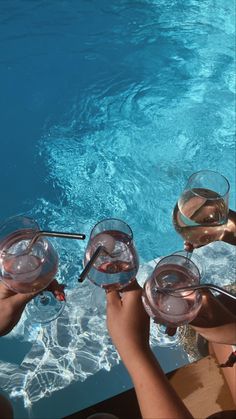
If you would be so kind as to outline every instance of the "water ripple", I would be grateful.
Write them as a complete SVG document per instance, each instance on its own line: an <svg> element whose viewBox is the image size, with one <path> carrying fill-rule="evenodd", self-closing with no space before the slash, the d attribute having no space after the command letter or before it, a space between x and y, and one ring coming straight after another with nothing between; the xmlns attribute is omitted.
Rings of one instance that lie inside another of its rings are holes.
<svg viewBox="0 0 236 419"><path fill-rule="evenodd" d="M94 289L93 285L88 282L67 292L67 305L61 317L43 329L37 329L37 338L29 333L32 328L24 317L14 330L5 339L10 339L17 336L22 339L34 342L32 348L26 355L21 365L17 365L1 362L0 385L3 390L8 392L11 397L22 397L27 408L44 397L48 397L54 392L66 387L74 381L83 381L91 375L103 369L108 371L121 360L113 346L106 330L105 321L105 313L95 311L91 305L91 294ZM230 283L235 283L236 268L233 248L225 243L215 243L201 249L196 250L206 270L205 274L209 281L224 287ZM141 286L155 266L158 259L142 266L139 272L138 280ZM151 330L150 342L154 348L157 344L155 326ZM188 357L193 361L191 352Z"/></svg>
<svg viewBox="0 0 236 419"><path fill-rule="evenodd" d="M38 199L31 212L42 228L77 231L89 234L91 228L100 218L111 217L122 218L132 226L136 243L143 263L181 247L183 242L175 235L171 222L172 209L188 177L193 172L205 167L223 172L231 184L231 205L235 206L234 77L234 21L231 2L218 0L189 1L175 0L103 1L65 1L59 2L55 13L55 1L37 2L28 8L29 2L4 2L2 7L6 9L2 20L5 40L12 40L6 45L1 64L5 66L29 59L29 70L34 57L52 57L46 73L65 65L74 70L72 84L72 105L65 116L56 123L46 125L38 148L40 156L48 168L47 181L54 187L55 195L50 202L44 198ZM82 381L103 368L108 370L120 360L106 332L105 318L91 307L91 285L87 283L78 288L77 278L81 271L85 242L54 240L54 244L60 255L58 279L67 284L67 306L61 318L44 328L31 328L24 316L15 330L6 339L17 337L33 343L32 347L20 365L1 362L0 386L14 397L22 397L28 406L77 380ZM233 253L225 244L205 248L210 278L221 286L233 279L235 262ZM138 275L142 283L149 269L146 264ZM154 330L150 341L156 346ZM22 25L23 19L29 19L29 25ZM86 82L79 83L85 74ZM71 73L66 73L70 84ZM47 37L49 42L40 42ZM38 69L38 60L34 64Z"/></svg>

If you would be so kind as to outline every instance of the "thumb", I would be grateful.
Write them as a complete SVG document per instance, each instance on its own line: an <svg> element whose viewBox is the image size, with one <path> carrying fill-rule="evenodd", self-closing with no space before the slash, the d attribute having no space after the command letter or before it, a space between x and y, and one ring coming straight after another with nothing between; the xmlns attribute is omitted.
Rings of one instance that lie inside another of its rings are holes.
<svg viewBox="0 0 236 419"><path fill-rule="evenodd" d="M10 297L12 305L16 309L22 308L32 299L37 295L35 293L31 293L23 294L19 293Z"/></svg>
<svg viewBox="0 0 236 419"><path fill-rule="evenodd" d="M165 333L169 336L172 337L170 336L174 336L177 330L177 328L175 327L166 327L166 329Z"/></svg>

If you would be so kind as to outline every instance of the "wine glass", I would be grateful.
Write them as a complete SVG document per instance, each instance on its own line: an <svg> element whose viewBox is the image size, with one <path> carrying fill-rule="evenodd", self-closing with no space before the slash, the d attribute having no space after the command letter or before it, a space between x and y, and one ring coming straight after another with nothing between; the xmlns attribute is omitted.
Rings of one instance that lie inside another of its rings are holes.
<svg viewBox="0 0 236 419"><path fill-rule="evenodd" d="M185 250L181 249L181 250L176 251L172 254L174 255L178 255L183 256L188 259L192 259L191 260L197 267L198 268L201 280L205 277L205 275L206 269L204 264L202 261L201 257L195 252L189 252Z"/></svg>
<svg viewBox="0 0 236 419"><path fill-rule="evenodd" d="M188 180L187 184L176 205L173 212L173 223L176 230L186 241L192 244L196 247L202 246L214 241L220 240L223 236L228 217L228 203L230 186L228 180L220 173L208 170L202 170L193 174Z"/></svg>
<svg viewBox="0 0 236 419"><path fill-rule="evenodd" d="M31 302L27 304L27 314L32 322L42 323L46 323L51 321L58 317L63 310L65 305L64 301L58 301L50 291L42 291L47 288L54 278L58 267L58 256L50 241L44 238L39 238L33 245L29 247L31 241L39 231L39 227L36 221L31 218L23 216L14 216L5 221L0 227L0 279L8 288L17 293L35 293L40 292Z"/></svg>
<svg viewBox="0 0 236 419"><path fill-rule="evenodd" d="M97 223L91 232L84 259L85 270L91 260L94 260L86 274L91 282L103 289L108 290L122 290L134 281L139 267L139 262L133 239L133 234L131 229L128 224L121 220L113 218L105 219ZM94 297L98 302L100 300L96 295L96 290ZM97 257L94 259L94 254ZM98 292L100 296L101 298L101 293Z"/></svg>
<svg viewBox="0 0 236 419"><path fill-rule="evenodd" d="M145 309L148 314L154 321L157 325L156 339L159 346L174 346L181 343L181 334L183 334L181 330L173 336L168 336L165 332L167 327L174 328L185 325L193 320L196 316L201 307L202 299L200 291L178 291L178 288L195 285L199 285L200 281L200 276L198 268L190 259L178 254L173 254L160 259L151 275L146 281L143 288L142 300Z"/></svg>

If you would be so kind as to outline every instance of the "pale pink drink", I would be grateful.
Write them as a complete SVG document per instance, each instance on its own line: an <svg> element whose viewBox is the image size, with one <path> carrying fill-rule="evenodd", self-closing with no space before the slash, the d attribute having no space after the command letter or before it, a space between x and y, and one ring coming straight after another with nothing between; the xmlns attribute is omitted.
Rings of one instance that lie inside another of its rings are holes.
<svg viewBox="0 0 236 419"><path fill-rule="evenodd" d="M47 323L57 318L64 308L64 302L58 301L51 292L45 290L55 277L58 266L58 256L50 241L44 238L39 238L30 246L32 240L39 231L39 226L34 220L28 217L20 216L15 216L5 221L0 227L0 279L8 288L17 293L36 293L40 292L32 301L28 303L26 311L31 321L39 323Z"/></svg>
<svg viewBox="0 0 236 419"><path fill-rule="evenodd" d="M15 234L13 233L4 240L0 242L0 277L4 284L17 293L35 293L41 291L47 287L55 276L58 265L58 258L56 253L50 242L45 239L39 239L33 246L29 253L26 252L27 247L31 239L35 234L34 230L18 230Z"/></svg>
<svg viewBox="0 0 236 419"><path fill-rule="evenodd" d="M175 327L186 324L192 321L196 316L201 307L202 300L201 295L198 291L177 291L178 288L198 285L200 281L200 277L198 269L192 261L182 256L176 255L171 255L162 259L157 265L152 274L145 283L142 297L144 306L149 316L153 318L155 322L165 324L166 326Z"/></svg>
<svg viewBox="0 0 236 419"><path fill-rule="evenodd" d="M102 245L102 249L88 274L88 278L95 284L105 289L116 289L120 290L132 282L135 278L139 265L137 252L136 252L133 240L132 232L129 226L121 220L113 219L108 219L102 221L95 226L91 233L90 239L85 254L84 264L87 264L98 247Z"/></svg>
<svg viewBox="0 0 236 419"><path fill-rule="evenodd" d="M196 245L207 244L213 241L220 240L223 236L228 214L228 208L223 198L218 194L210 190L197 188L190 191L185 191L176 205L173 212L173 223L176 230L185 240Z"/></svg>
<svg viewBox="0 0 236 419"><path fill-rule="evenodd" d="M173 213L173 223L176 230L183 238L184 240L197 246L204 245L214 241L220 240L223 236L228 218L228 206L229 184L226 178L216 172L204 170L194 174L189 178L188 182L175 207Z"/></svg>
<svg viewBox="0 0 236 419"><path fill-rule="evenodd" d="M189 259L181 255L175 254L165 257L158 262L153 272L144 285L142 298L144 307L148 314L153 319L156 324L156 330L155 337L159 346L168 347L174 347L180 344L184 335L184 325L195 318L201 307L202 300L201 295L198 291L178 291L177 289L181 287L185 287L199 284L200 280L200 275L197 266ZM181 326L174 335L170 336L166 334L166 326L174 328Z"/></svg>

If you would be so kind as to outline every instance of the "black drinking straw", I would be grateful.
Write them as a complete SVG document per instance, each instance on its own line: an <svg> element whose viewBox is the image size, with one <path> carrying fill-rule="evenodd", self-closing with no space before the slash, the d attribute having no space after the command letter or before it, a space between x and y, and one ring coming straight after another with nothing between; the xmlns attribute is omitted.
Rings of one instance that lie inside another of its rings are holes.
<svg viewBox="0 0 236 419"><path fill-rule="evenodd" d="M99 246L93 254L91 258L80 275L78 279L78 282L82 283L85 279L87 275L92 267L92 266L98 257L102 250L106 250L104 246Z"/></svg>
<svg viewBox="0 0 236 419"><path fill-rule="evenodd" d="M32 239L30 245L33 241L33 244L40 236L55 237L67 238L72 239L76 239L83 240L87 237L83 234L79 233L58 232L54 231L38 231Z"/></svg>
<svg viewBox="0 0 236 419"><path fill-rule="evenodd" d="M175 294L176 292L187 291L192 291L204 289L210 289L222 294L223 294L231 298L236 300L236 295L228 291L221 287L217 286L213 284L202 284L198 285L194 285L185 287L175 288L175 289L167 287L163 288L161 288L157 287L156 290L157 291L165 294L166 293L173 296L177 296Z"/></svg>
<svg viewBox="0 0 236 419"><path fill-rule="evenodd" d="M73 239L83 240L87 237L83 234L79 233L78 234L74 233L63 232L49 231L37 231L29 243L28 247L26 249L25 253L29 253L32 247L38 239L42 236L51 237L55 237Z"/></svg>

